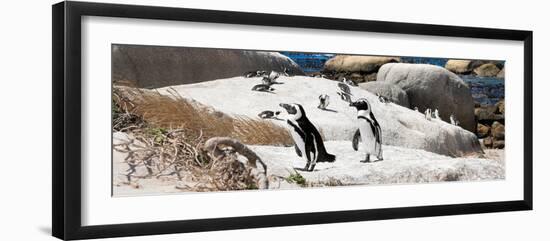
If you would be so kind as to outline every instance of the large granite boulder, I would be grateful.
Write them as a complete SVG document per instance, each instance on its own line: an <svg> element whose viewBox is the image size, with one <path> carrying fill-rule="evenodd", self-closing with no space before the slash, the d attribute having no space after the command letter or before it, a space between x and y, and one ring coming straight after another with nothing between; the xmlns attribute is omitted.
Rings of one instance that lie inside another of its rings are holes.
<svg viewBox="0 0 550 241"><path fill-rule="evenodd" d="M397 85L383 82L372 81L374 82L359 83L359 87L368 91L374 94L379 94L387 98L394 103L402 106L408 108L410 108L408 97L406 92Z"/></svg>
<svg viewBox="0 0 550 241"><path fill-rule="evenodd" d="M504 68L504 61L490 60L469 60L455 59L451 59L446 62L445 68L454 73L464 75L473 74L484 77L494 77L498 75L500 71ZM504 72L502 72L502 79L504 76Z"/></svg>
<svg viewBox="0 0 550 241"><path fill-rule="evenodd" d="M305 75L299 66L289 58L281 54L274 52L199 48L146 46L113 45L112 50L112 74L113 82L125 85L129 85L144 88L155 88L174 85L188 84L243 75L245 72L257 70L276 71L282 72L286 67L291 75Z"/></svg>
<svg viewBox="0 0 550 241"><path fill-rule="evenodd" d="M401 60L397 57L368 56L339 55L338 55L326 61L325 63L323 72L357 72L370 73L375 72L383 65L387 63L399 62Z"/></svg>
<svg viewBox="0 0 550 241"><path fill-rule="evenodd" d="M483 138L487 137L490 133L491 129L491 127L486 125L480 124L478 122L477 127L477 134L478 138Z"/></svg>
<svg viewBox="0 0 550 241"><path fill-rule="evenodd" d="M445 68L450 71L454 73L461 74L467 74L472 71L471 70L469 66L470 66L471 61L469 60L455 60L451 59L450 61L449 59L445 65Z"/></svg>
<svg viewBox="0 0 550 241"><path fill-rule="evenodd" d="M493 77L497 76L500 71L500 69L494 64L490 63L486 63L474 69L473 71L477 76L486 77Z"/></svg>
<svg viewBox="0 0 550 241"><path fill-rule="evenodd" d="M432 65L422 64L389 63L382 66L379 71L377 77L377 81L385 82L395 84L402 88L407 93L409 100L410 107L418 107L422 112L429 108L433 110L438 109L440 117L447 122L452 114L459 121L461 127L474 133L477 127L474 114L474 101L471 95L468 85L459 77L455 74L441 67Z"/></svg>
<svg viewBox="0 0 550 241"><path fill-rule="evenodd" d="M505 138L505 126L497 121L496 121L492 124L491 129L491 134L494 139L499 140L504 140Z"/></svg>

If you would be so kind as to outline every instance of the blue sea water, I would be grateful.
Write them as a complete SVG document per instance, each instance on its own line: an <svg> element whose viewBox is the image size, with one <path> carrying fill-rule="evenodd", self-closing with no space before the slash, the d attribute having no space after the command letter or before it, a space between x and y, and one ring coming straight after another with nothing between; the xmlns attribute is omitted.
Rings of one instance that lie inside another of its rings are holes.
<svg viewBox="0 0 550 241"><path fill-rule="evenodd" d="M492 105L499 101L502 98L504 98L504 80L498 78L480 77L468 75L462 75L461 77L470 87L472 96L476 102L485 105ZM334 54L311 53L289 52L279 52L282 54L289 57L299 65L305 73L311 73L320 72L323 68L325 62L334 56ZM406 63L429 64L435 65L443 67L448 59L446 58L407 57L400 57L401 61Z"/></svg>
<svg viewBox="0 0 550 241"><path fill-rule="evenodd" d="M469 85L472 96L476 102L485 105L493 105L501 99L503 99L505 92L504 79L489 77L482 77L466 75L462 75L461 78Z"/></svg>

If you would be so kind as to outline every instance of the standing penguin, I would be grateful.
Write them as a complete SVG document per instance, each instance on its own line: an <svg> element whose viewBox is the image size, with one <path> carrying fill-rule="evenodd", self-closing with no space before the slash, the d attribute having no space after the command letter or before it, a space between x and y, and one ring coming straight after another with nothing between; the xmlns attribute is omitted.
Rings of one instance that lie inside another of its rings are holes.
<svg viewBox="0 0 550 241"><path fill-rule="evenodd" d="M460 124L458 120L454 117L454 114L451 114L450 117L450 123L453 125L458 126Z"/></svg>
<svg viewBox="0 0 550 241"><path fill-rule="evenodd" d="M425 110L425 118L430 121L431 121L432 117L432 112L430 108L429 108Z"/></svg>
<svg viewBox="0 0 550 241"><path fill-rule="evenodd" d="M326 110L326 109L328 106L330 102L330 97L328 95L324 94L323 94L319 96L319 100L320 102L318 106L318 108L322 110Z"/></svg>
<svg viewBox="0 0 550 241"><path fill-rule="evenodd" d="M317 162L334 162L336 158L335 156L327 152L320 134L316 127L313 125L307 117L304 108L299 104L289 104L281 103L280 106L286 110L289 115L287 122L288 128L295 144L295 150L298 156L302 157L306 162L305 171L313 171Z"/></svg>
<svg viewBox="0 0 550 241"><path fill-rule="evenodd" d="M358 147L359 139L361 139L366 153L366 159L360 162L370 162L370 155L375 155L379 161L383 160L382 149L382 145L381 128L375 117L369 104L367 100L363 98L349 104L358 110L357 116L359 124L359 129L355 133L353 139L352 145L353 149L357 151Z"/></svg>
<svg viewBox="0 0 550 241"><path fill-rule="evenodd" d="M441 120L441 118L440 118L438 109L435 109L433 113L432 112L432 117L438 120Z"/></svg>
<svg viewBox="0 0 550 241"><path fill-rule="evenodd" d="M349 95L352 95L350 89L348 85L343 83L338 83L337 85L343 93L345 93Z"/></svg>

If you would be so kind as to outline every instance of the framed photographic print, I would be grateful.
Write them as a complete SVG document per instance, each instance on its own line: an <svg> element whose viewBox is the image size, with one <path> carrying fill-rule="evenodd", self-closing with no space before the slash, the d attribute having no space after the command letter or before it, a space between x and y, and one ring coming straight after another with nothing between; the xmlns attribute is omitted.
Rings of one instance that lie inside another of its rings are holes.
<svg viewBox="0 0 550 241"><path fill-rule="evenodd" d="M79 239L297 225L508 211L532 210L532 31L526 31L298 16L66 1L53 5L53 236L63 239Z"/></svg>

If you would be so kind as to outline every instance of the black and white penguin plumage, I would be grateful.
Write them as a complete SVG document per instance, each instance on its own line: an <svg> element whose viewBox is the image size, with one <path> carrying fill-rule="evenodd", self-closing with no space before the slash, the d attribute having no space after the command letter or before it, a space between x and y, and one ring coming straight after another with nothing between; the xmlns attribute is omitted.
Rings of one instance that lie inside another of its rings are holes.
<svg viewBox="0 0 550 241"><path fill-rule="evenodd" d="M389 103L391 102L387 97L383 96L378 93L376 94L378 98L381 103Z"/></svg>
<svg viewBox="0 0 550 241"><path fill-rule="evenodd" d="M343 101L348 102L346 103L350 103L352 102L351 99L351 95L347 93L341 92L337 92L337 93Z"/></svg>
<svg viewBox="0 0 550 241"><path fill-rule="evenodd" d="M316 127L311 122L307 117L304 108L299 104L289 104L281 103L280 106L286 110L288 114L287 123L289 131L295 143L295 150L298 156L302 157L306 162L305 171L313 171L317 162L334 162L336 158L335 156L327 152L320 134Z"/></svg>
<svg viewBox="0 0 550 241"><path fill-rule="evenodd" d="M319 109L325 110L328 106L330 102L330 97L328 95L324 94L323 94L319 96L319 100L320 102L318 106Z"/></svg>
<svg viewBox="0 0 550 241"><path fill-rule="evenodd" d="M450 123L453 125L457 126L461 123L455 118L454 114L451 114L450 117Z"/></svg>
<svg viewBox="0 0 550 241"><path fill-rule="evenodd" d="M249 71L244 73L243 76L247 78L258 77L267 76L267 72L262 70L257 70L255 71Z"/></svg>
<svg viewBox="0 0 550 241"><path fill-rule="evenodd" d="M254 91L266 92L270 92L276 90L269 85L261 84L259 84L252 87L254 88L250 89Z"/></svg>
<svg viewBox="0 0 550 241"><path fill-rule="evenodd" d="M262 79L262 83L266 85L281 84L283 83L281 83L276 81L277 78L279 78L280 74L274 71L273 71L268 75L263 77Z"/></svg>
<svg viewBox="0 0 550 241"><path fill-rule="evenodd" d="M357 151L358 147L359 140L361 139L364 149L366 153L366 158L361 162L370 162L370 155L375 155L379 161L383 160L382 147L382 136L381 128L372 111L371 107L369 103L366 99L361 98L354 102L349 104L358 110L357 117L359 128L355 133L353 138L352 145L353 149Z"/></svg>
<svg viewBox="0 0 550 241"><path fill-rule="evenodd" d="M430 108L429 108L425 110L425 118L430 121L431 121L432 117L432 112Z"/></svg>
<svg viewBox="0 0 550 241"><path fill-rule="evenodd" d="M338 86L342 92L348 94L348 95L352 95L351 92L351 91L348 85L344 83L338 83Z"/></svg>
<svg viewBox="0 0 550 241"><path fill-rule="evenodd" d="M246 72L242 75L246 78L256 77L257 75L257 71L249 71L247 72Z"/></svg>
<svg viewBox="0 0 550 241"><path fill-rule="evenodd" d="M263 119L269 119L276 118L280 113L280 111L275 111L265 110L267 111L263 111L257 115L259 116L259 117Z"/></svg>
<svg viewBox="0 0 550 241"><path fill-rule="evenodd" d="M357 86L357 85L354 81L344 78L343 78L342 82L348 85L353 86Z"/></svg>

